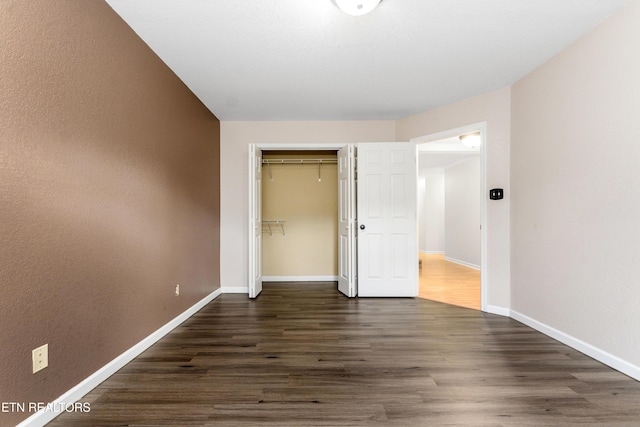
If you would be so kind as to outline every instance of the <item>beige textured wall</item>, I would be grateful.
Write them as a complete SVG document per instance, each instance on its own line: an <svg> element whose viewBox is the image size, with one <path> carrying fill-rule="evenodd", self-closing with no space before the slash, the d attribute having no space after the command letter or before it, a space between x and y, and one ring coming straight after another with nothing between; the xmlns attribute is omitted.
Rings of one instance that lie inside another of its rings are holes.
<svg viewBox="0 0 640 427"><path fill-rule="evenodd" d="M260 122L222 121L221 126L221 143L220 150L223 161L220 169L221 187L221 282L223 286L238 287L246 287L248 283L248 239L247 235L248 225L248 143L290 143L298 145L306 145L327 143L386 142L395 141L395 121L330 121Z"/></svg>
<svg viewBox="0 0 640 427"><path fill-rule="evenodd" d="M0 251L0 400L14 402L47 402L56 398L189 307L219 286L219 122L104 2L97 0L72 0L38 1L4 0L0 4ZM49 367L34 375L31 371L31 349L49 343ZM0 426L13 425L30 414L0 413ZM181 284L181 296L173 296L176 283Z"/></svg>
<svg viewBox="0 0 640 427"><path fill-rule="evenodd" d="M446 131L460 127L482 122L486 122L486 164L487 188L504 188L506 197L500 201L487 201L487 227L486 231L487 247L487 284L487 302L489 310L502 312L510 307L510 230L509 207L510 199L509 154L511 115L511 91L509 87L486 94L471 98L397 121L397 140L404 140ZM487 193L482 196L488 198Z"/></svg>
<svg viewBox="0 0 640 427"><path fill-rule="evenodd" d="M611 355L609 360L623 365L640 379L640 288L638 280L640 276L640 194L638 190L640 150L640 25L640 2L634 1L556 57L513 86L512 115L512 307L515 311Z"/></svg>
<svg viewBox="0 0 640 427"><path fill-rule="evenodd" d="M338 193L337 172L337 164L323 164L320 171L321 181L318 181L318 166L313 164L287 164L283 165L270 165L272 179L270 179L268 169L263 166L262 195L262 208L263 219L286 219L284 237L275 226L273 236L263 233L263 276L302 276L306 277L337 276ZM318 158L322 156L297 153L294 158ZM274 157L284 158L285 156L275 154L264 158Z"/></svg>

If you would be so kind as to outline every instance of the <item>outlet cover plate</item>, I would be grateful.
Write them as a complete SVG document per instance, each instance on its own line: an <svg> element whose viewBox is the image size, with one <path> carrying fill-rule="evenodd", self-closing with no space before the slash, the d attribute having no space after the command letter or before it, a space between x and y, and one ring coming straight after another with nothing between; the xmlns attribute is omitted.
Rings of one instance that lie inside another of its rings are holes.
<svg viewBox="0 0 640 427"><path fill-rule="evenodd" d="M33 372L34 374L47 367L48 365L48 344L44 344L44 345L32 350L32 358Z"/></svg>

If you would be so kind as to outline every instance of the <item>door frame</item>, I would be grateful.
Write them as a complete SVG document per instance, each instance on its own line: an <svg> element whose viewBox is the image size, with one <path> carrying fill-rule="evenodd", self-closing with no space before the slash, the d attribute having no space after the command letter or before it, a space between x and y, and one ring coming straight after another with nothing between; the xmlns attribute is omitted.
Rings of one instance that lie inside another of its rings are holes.
<svg viewBox="0 0 640 427"><path fill-rule="evenodd" d="M486 122L480 122L439 132L410 139L411 142L415 142L418 145L434 141L458 136L466 133L479 132L481 140L480 150L481 200L481 269L480 273L481 299L481 310L487 313L487 297L490 284L487 282L487 195L487 179L486 156L487 127Z"/></svg>

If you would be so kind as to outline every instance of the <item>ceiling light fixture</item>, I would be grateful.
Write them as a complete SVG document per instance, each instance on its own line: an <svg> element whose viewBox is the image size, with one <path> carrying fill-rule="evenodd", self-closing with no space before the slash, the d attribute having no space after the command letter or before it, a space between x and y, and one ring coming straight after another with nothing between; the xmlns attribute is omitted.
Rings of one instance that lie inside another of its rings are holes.
<svg viewBox="0 0 640 427"><path fill-rule="evenodd" d="M475 132L459 136L459 140L461 141L464 146L471 148L476 148L480 146L481 144L480 132Z"/></svg>
<svg viewBox="0 0 640 427"><path fill-rule="evenodd" d="M381 0L334 0L337 6L344 12L350 15L355 16L361 16L371 12L377 7Z"/></svg>

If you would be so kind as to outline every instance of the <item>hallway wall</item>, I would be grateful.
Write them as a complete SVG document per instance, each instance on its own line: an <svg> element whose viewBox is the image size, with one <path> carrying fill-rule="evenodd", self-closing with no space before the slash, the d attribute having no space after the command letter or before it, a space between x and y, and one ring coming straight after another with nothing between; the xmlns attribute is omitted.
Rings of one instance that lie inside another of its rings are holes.
<svg viewBox="0 0 640 427"><path fill-rule="evenodd" d="M481 265L481 208L480 161L479 157L473 157L445 168L444 184L445 188L445 259L479 269Z"/></svg>
<svg viewBox="0 0 640 427"><path fill-rule="evenodd" d="M437 253L442 254L445 250L445 235L444 212L445 203L444 180L444 169L420 171L419 179L419 248L422 253Z"/></svg>

